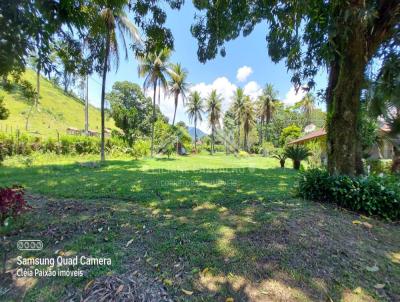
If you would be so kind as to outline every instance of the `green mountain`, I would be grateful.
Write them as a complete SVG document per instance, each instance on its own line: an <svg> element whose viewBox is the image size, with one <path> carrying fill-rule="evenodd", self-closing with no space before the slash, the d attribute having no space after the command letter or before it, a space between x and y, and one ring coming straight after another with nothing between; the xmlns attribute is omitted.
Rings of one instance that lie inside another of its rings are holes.
<svg viewBox="0 0 400 302"><path fill-rule="evenodd" d="M57 137L57 130L61 135L66 134L66 129L69 127L80 129L84 129L84 104L80 100L65 94L62 89L41 76L40 85L40 98L37 110L33 109L29 122L28 131L25 130L26 118L31 106L26 100L18 87L13 88L9 93L0 87L0 96L4 96L5 106L11 112L7 120L0 120L0 132L14 132L18 129L23 133L27 133L45 137ZM100 132L101 122L100 110L94 106L90 106L89 111L89 129ZM23 74L22 78L30 82L36 88L36 74L32 70L28 70ZM110 119L106 121L106 127L111 128L115 128L113 120Z"/></svg>

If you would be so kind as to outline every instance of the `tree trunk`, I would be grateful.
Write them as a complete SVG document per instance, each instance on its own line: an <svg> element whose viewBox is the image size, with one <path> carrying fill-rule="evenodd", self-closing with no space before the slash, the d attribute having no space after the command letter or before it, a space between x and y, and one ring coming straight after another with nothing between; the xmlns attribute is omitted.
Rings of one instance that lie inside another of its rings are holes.
<svg viewBox="0 0 400 302"><path fill-rule="evenodd" d="M300 161L298 160L293 160L293 167L295 170L299 170L300 168Z"/></svg>
<svg viewBox="0 0 400 302"><path fill-rule="evenodd" d="M89 117L88 113L89 109L88 96L88 76L86 76L86 86L85 103L85 134L88 135L89 125Z"/></svg>
<svg viewBox="0 0 400 302"><path fill-rule="evenodd" d="M106 78L108 67L108 60L110 48L110 34L109 30L107 31L105 55L104 61L103 72L102 82L101 101L101 151L100 149L101 157L101 161L105 161L105 94Z"/></svg>
<svg viewBox="0 0 400 302"><path fill-rule="evenodd" d="M238 147L238 151L240 151L240 127L241 125L239 121L238 126L238 145L237 143Z"/></svg>
<svg viewBox="0 0 400 302"><path fill-rule="evenodd" d="M37 94L35 100L35 108L37 109L39 101L40 93L40 73L41 69L40 64L40 58L37 67L36 82L36 86Z"/></svg>
<svg viewBox="0 0 400 302"><path fill-rule="evenodd" d="M154 81L153 88L153 111L152 118L151 143L151 157L155 156L154 155L154 129L156 117L156 109L155 111L156 105L156 95L157 81Z"/></svg>
<svg viewBox="0 0 400 302"><path fill-rule="evenodd" d="M194 128L195 132L195 151L197 154L197 128L196 130L197 124L197 119L195 116L194 122L195 130Z"/></svg>
<svg viewBox="0 0 400 302"><path fill-rule="evenodd" d="M178 104L178 99L179 95L177 94L175 94L175 104L174 113L172 126L174 126L176 115L177 108Z"/></svg>
<svg viewBox="0 0 400 302"><path fill-rule="evenodd" d="M214 154L215 153L214 146L214 140L215 142L214 133L214 127L212 127L211 143L211 154Z"/></svg>
<svg viewBox="0 0 400 302"><path fill-rule="evenodd" d="M359 138L357 129L360 106L360 96L366 63L365 56L365 48L363 38L355 29L349 38L340 57L336 56L335 60L331 63L327 95L328 110L327 135L328 169L331 174L337 174L356 175L360 172L361 151L359 147Z"/></svg>

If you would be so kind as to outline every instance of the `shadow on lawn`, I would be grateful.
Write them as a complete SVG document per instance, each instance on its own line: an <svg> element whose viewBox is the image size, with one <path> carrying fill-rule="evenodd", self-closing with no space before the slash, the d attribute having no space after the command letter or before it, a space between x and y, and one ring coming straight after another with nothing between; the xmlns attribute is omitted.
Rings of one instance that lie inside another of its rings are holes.
<svg viewBox="0 0 400 302"><path fill-rule="evenodd" d="M112 256L116 264L115 274L132 269L129 265L138 258L144 259L141 269L162 280L171 280L166 286L176 301L225 301L230 296L236 301L335 301L373 301L372 296L394 301L399 299L400 268L387 256L398 251L400 245L399 228L379 221L369 220L373 227L369 228L351 223L358 216L330 207L288 198L296 173L290 170L272 169L213 169L177 171L163 169L137 170L141 166L126 162L107 164L99 169L82 168L75 165L63 166L62 171L48 166L34 167L26 174L20 170L13 170L16 179L40 193L96 198L108 197L113 199L87 203L83 201L59 200L39 201L37 211L30 214L31 225L15 235L15 239L29 235L39 234L46 237L47 253L52 255L55 249L69 250L101 257ZM41 297L55 293L64 296L67 287L61 280L43 280L31 288L28 297ZM83 281L76 281L72 287L82 292L88 281L107 272L97 271ZM377 290L373 287L378 283L385 283L385 288ZM378 266L379 271L371 272L364 268ZM191 296L184 295L182 289L193 291ZM97 231L111 227L107 233ZM134 243L126 245L133 237ZM43 219L51 214L51 220Z"/></svg>

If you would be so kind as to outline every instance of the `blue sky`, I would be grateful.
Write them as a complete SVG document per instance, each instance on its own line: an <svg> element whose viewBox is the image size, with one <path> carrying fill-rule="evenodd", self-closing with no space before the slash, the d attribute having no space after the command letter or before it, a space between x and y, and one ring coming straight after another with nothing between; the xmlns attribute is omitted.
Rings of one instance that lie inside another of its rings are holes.
<svg viewBox="0 0 400 302"><path fill-rule="evenodd" d="M180 11L167 10L167 25L172 31L174 38L175 49L170 62L180 62L189 72L188 79L194 89L198 90L204 98L214 87L224 99L223 106L225 110L229 105L231 96L236 87L243 87L248 94L255 98L266 83L271 83L279 93L279 98L288 104L292 104L300 99L301 95L296 95L290 80L292 74L287 71L283 61L277 64L273 63L268 56L265 37L268 30L266 24L259 24L250 36L244 37L240 36L235 40L226 44L226 57L218 56L214 59L204 64L199 62L197 58L197 42L190 33L190 27L194 19L195 10L190 0ZM118 71L112 70L108 75L106 91L110 91L115 81L127 80L142 85L143 81L137 74L137 63L131 53L128 61L121 60ZM89 81L89 101L96 106L100 105L101 78L97 75L93 75ZM163 113L172 120L173 108L173 101L167 97L161 101L160 107ZM326 71L321 71L316 78L316 89L325 88L327 80ZM181 120L189 124L184 109L180 102L177 114L177 121ZM210 132L204 121L199 127L204 131ZM324 109L324 104L319 106Z"/></svg>

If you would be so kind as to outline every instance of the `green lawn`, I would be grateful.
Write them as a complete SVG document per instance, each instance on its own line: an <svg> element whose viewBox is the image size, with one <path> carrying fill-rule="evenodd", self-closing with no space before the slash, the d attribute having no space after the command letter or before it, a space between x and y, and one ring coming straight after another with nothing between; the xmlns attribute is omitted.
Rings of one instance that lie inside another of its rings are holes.
<svg viewBox="0 0 400 302"><path fill-rule="evenodd" d="M296 199L292 195L297 173L291 169L280 169L277 160L259 157L238 158L224 155L200 155L187 157L146 159L135 161L125 158L112 159L102 166L81 164L85 162L96 160L98 156L66 157L35 155L32 167L25 167L20 158L8 159L0 170L1 185L21 184L29 190L28 199L35 208L24 216L25 223L15 229L8 238L10 242L7 268L10 273L15 273L17 251L13 243L22 238L42 239L45 247L41 252L22 254L26 256L83 255L112 258L112 267L84 267L87 275L81 278L25 278L9 280L0 286L0 300L53 301L84 298L99 300L107 295L108 299L128 298L129 290L142 293L149 288L154 292L163 291L175 301L233 301L292 301L394 301L400 299L400 237L399 226L363 217L328 206ZM170 301L159 298L147 301ZM5 288L10 290L2 295Z"/></svg>

